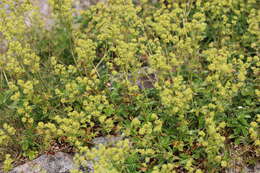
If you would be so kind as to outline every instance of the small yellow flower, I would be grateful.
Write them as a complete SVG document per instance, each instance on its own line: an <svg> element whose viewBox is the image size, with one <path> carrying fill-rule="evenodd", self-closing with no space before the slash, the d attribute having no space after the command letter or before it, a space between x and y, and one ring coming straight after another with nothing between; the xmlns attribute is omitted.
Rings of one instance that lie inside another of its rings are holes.
<svg viewBox="0 0 260 173"><path fill-rule="evenodd" d="M203 137L205 136L205 133L203 131L199 131L199 135Z"/></svg>
<svg viewBox="0 0 260 173"><path fill-rule="evenodd" d="M221 166L223 167L227 167L228 165L229 164L225 161L221 161Z"/></svg>
<svg viewBox="0 0 260 173"><path fill-rule="evenodd" d="M29 118L28 123L33 124L34 121L33 118Z"/></svg>
<svg viewBox="0 0 260 173"><path fill-rule="evenodd" d="M218 163L219 162L221 161L221 156L216 156L215 159Z"/></svg>
<svg viewBox="0 0 260 173"><path fill-rule="evenodd" d="M25 123L27 122L27 118L23 117L22 118L22 122Z"/></svg>
<svg viewBox="0 0 260 173"><path fill-rule="evenodd" d="M258 124L255 122L251 122L250 125L255 128L255 126L256 128Z"/></svg>
<svg viewBox="0 0 260 173"><path fill-rule="evenodd" d="M134 126L137 126L141 124L141 123L138 118L134 118L131 123L133 127Z"/></svg>
<svg viewBox="0 0 260 173"><path fill-rule="evenodd" d="M154 120L158 119L158 116L157 115L153 113L151 116L151 119Z"/></svg>
<svg viewBox="0 0 260 173"><path fill-rule="evenodd" d="M195 173L202 173L204 172L200 169L197 169Z"/></svg>
<svg viewBox="0 0 260 173"><path fill-rule="evenodd" d="M3 170L6 172L8 172L10 169L11 171L13 159L11 159L11 155L10 154L6 154L5 157L5 159L3 163Z"/></svg>

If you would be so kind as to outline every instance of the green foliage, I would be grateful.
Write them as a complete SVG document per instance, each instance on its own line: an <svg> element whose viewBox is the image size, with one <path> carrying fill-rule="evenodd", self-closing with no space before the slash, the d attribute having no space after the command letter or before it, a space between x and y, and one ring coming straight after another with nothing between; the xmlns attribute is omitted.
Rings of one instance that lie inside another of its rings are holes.
<svg viewBox="0 0 260 173"><path fill-rule="evenodd" d="M0 55L0 157L7 157L6 169L10 167L11 162L9 148L14 148L25 157L32 159L39 153L48 150L53 142L60 141L73 146L75 150L86 155L77 158L76 162L94 159L96 170L114 172L150 172L154 173L165 172L220 172L229 167L234 145L242 150L241 157L249 153L252 160L259 157L259 125L260 119L259 100L260 96L259 81L260 35L260 18L258 0L240 0L234 1L212 0L161 1L153 3L144 0L133 4L131 0L111 0L106 3L100 3L82 12L80 16L74 18L71 1L67 0L59 1L53 0L49 2L53 10L54 25L48 33L40 21L29 28L25 25L23 14L35 8L29 3L21 3L19 13L13 9L8 17L0 6L0 14L3 19L0 24L0 31L8 42L8 50ZM100 150L90 149L90 142L95 136L121 135L128 139L115 146L104 147ZM6 2L11 7L15 5L10 2ZM95 156L100 157L99 161L95 160ZM35 18L40 19L35 13Z"/></svg>

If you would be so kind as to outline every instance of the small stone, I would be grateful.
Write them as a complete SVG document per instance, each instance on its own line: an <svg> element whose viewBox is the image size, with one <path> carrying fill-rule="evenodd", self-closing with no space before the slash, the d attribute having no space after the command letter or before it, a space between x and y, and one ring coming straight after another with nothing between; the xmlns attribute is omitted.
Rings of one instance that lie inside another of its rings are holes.
<svg viewBox="0 0 260 173"><path fill-rule="evenodd" d="M54 155L49 155L45 154L34 160L24 164L15 168L11 171L9 173L54 173L63 173L70 172L68 171L75 168L75 167L72 156L71 156L68 154L61 152L59 152Z"/></svg>
<svg viewBox="0 0 260 173"><path fill-rule="evenodd" d="M121 136L113 136L109 137L98 137L93 139L92 142L95 146L96 147L101 144L104 145L112 145L123 139L123 137Z"/></svg>
<svg viewBox="0 0 260 173"><path fill-rule="evenodd" d="M49 155L45 154L32 161L26 163L15 168L8 173L68 173L73 169L78 169L85 173L93 173L94 171L94 166L92 162L91 161L87 161L83 163L83 165L78 166L74 163L73 158L73 156L69 154L61 152L57 152L57 153L53 155ZM123 136L108 136L106 137L98 137L92 140L92 142L97 149L98 149L98 145L101 144L107 146L116 144L118 141L123 140ZM1 170L0 173L2 173Z"/></svg>

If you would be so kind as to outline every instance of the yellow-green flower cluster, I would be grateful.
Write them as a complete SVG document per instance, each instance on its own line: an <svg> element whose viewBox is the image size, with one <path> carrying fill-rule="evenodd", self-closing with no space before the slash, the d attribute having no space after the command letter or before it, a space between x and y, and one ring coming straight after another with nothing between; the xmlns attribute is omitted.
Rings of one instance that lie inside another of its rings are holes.
<svg viewBox="0 0 260 173"><path fill-rule="evenodd" d="M53 15L59 19L64 22L64 21L71 22L72 20L73 14L72 16L73 12L72 5L72 0L48 0L48 5L50 5L50 7L51 7L53 11L52 15Z"/></svg>
<svg viewBox="0 0 260 173"><path fill-rule="evenodd" d="M258 117L257 121L252 121L250 124L251 127L249 129L250 138L254 141L254 144L257 148L260 144L259 135L259 121L260 123L259 119L260 115L258 115Z"/></svg>
<svg viewBox="0 0 260 173"><path fill-rule="evenodd" d="M155 166L152 171L152 173L175 173L177 172L173 169L175 169L175 165L173 164L164 164L160 166Z"/></svg>
<svg viewBox="0 0 260 173"><path fill-rule="evenodd" d="M8 48L4 55L0 55L0 59L1 61L0 65L3 70L8 72L8 74L21 76L22 74L30 72L35 73L39 71L39 62L40 58L33 52L28 42L30 39L30 37L27 38L23 36L30 33L31 29L27 27L26 21L27 19L25 14L35 9L30 3L20 3L17 1L3 1L0 6L0 14L1 18L0 27L0 32L3 36L4 40L6 40L8 44Z"/></svg>
<svg viewBox="0 0 260 173"><path fill-rule="evenodd" d="M149 136L155 133L160 133L162 129L163 123L163 121L159 119L157 115L153 113L150 116L151 121L146 122L148 123L143 123L137 118L139 117L134 118L131 122L131 126L134 130L138 131L138 134L142 135L140 136L147 135ZM130 130L132 129L126 129L126 131L125 131L127 135L129 135L131 134Z"/></svg>
<svg viewBox="0 0 260 173"><path fill-rule="evenodd" d="M48 0L55 26L47 32L42 26L43 21L30 1L12 1L2 0L0 6L0 41L7 43L7 49L0 54L0 125L0 145L1 157L12 152L6 148L20 149L23 155L30 158L48 147L53 140L68 142L83 155L77 155L77 162L84 163L85 160L93 160L96 172L173 172L181 170L199 173L213 169L219 173L229 165L226 143L246 143L256 149L259 145L259 115L257 115L260 93L258 85L259 81L259 54L260 48L259 12L256 0L226 0L194 1L182 0L160 1L152 3L148 1L132 2L132 0L113 0L93 6L83 12L77 17L73 16L72 0ZM93 148L89 149L89 142L96 136L113 135L120 134L129 137L133 145L129 148L129 141L122 141L118 146ZM153 86L148 88L137 86L144 78L148 78L150 74L154 74ZM148 73L140 77L140 69L151 69ZM77 28L72 26L74 22L80 22ZM6 165L12 162L8 155ZM36 18L40 21L29 21ZM260 152L254 149L255 155ZM9 6L7 11L5 5ZM27 19L29 13L31 18Z"/></svg>
<svg viewBox="0 0 260 173"><path fill-rule="evenodd" d="M14 160L12 159L10 154L6 154L5 157L5 159L3 163L3 170L6 172L10 171L12 168L12 164Z"/></svg>
<svg viewBox="0 0 260 173"><path fill-rule="evenodd" d="M80 153L75 156L75 162L79 165L85 165L83 164L87 162L85 161L91 161L92 164L93 162L93 167L95 171L95 172L100 173L105 172L114 173L118 173L122 171L122 167L121 169L120 166L123 166L124 162L127 157L129 153L130 147L130 141L126 139L116 143L115 146L109 147L110 146L105 146L101 144L96 148L89 149L85 147L81 148ZM75 169L74 172L78 172Z"/></svg>
<svg viewBox="0 0 260 173"><path fill-rule="evenodd" d="M55 124L51 123L47 123L45 124L41 122L39 122L37 128L37 133L41 135L44 135L44 141L43 145L45 145L42 147L49 147L50 143L50 141L54 138L52 137L56 137L61 134L62 134L62 131L58 130Z"/></svg>
<svg viewBox="0 0 260 173"><path fill-rule="evenodd" d="M11 142L13 141L12 138L15 137L16 130L15 129L15 128L5 123L4 125L3 123L3 127L4 128L0 129L0 146L8 146L10 143ZM0 155L4 154L5 153L0 153Z"/></svg>
<svg viewBox="0 0 260 173"><path fill-rule="evenodd" d="M77 51L78 57L77 64L86 68L87 67L91 67L88 69L92 69L90 68L94 65L93 62L94 58L95 60L96 54L96 44L90 39L79 39L75 42L77 42L76 53Z"/></svg>

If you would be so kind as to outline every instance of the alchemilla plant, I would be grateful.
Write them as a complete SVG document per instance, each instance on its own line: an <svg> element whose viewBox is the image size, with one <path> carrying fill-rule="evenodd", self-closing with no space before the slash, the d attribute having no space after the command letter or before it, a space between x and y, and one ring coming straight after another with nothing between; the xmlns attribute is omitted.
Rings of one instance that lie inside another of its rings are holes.
<svg viewBox="0 0 260 173"><path fill-rule="evenodd" d="M259 127L260 117L259 103L260 93L259 83L260 47L260 4L258 0L163 0L151 3L147 0L134 1L126 0L113 0L95 5L75 16L71 0L48 0L51 10L52 26L41 16L36 6L25 0L2 0L0 6L0 127L0 157L4 164L3 168L6 172L21 158L33 159L43 152L50 150L53 143L63 143L72 147L78 154L75 158L75 162L82 163L87 160L93 160L96 172L127 173L141 172L154 173L162 173L187 172L191 173L214 172L222 172L233 165L231 159L243 159L245 164L255 164L260 153ZM126 138L114 146L100 146L98 150L91 147L91 141L95 136L120 135Z"/></svg>

